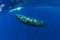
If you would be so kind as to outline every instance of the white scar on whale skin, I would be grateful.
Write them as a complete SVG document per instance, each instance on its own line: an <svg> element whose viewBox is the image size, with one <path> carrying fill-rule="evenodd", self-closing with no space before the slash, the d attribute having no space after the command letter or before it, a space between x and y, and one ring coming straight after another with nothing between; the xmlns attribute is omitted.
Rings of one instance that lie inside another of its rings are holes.
<svg viewBox="0 0 60 40"><path fill-rule="evenodd" d="M1 12L3 8L5 5L6 4L1 4L0 7L0 12Z"/></svg>

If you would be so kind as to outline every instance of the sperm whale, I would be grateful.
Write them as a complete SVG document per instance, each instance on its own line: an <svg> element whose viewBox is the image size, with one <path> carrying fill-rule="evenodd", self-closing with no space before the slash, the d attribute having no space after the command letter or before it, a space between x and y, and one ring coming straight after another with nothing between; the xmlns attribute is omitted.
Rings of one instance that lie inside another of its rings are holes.
<svg viewBox="0 0 60 40"><path fill-rule="evenodd" d="M20 14L15 13L16 18L21 22L28 25L33 26L43 26L44 24L45 23L41 20L39 20L27 17L23 15L18 15Z"/></svg>
<svg viewBox="0 0 60 40"><path fill-rule="evenodd" d="M22 15L15 13L15 11L18 10L18 11L21 10L22 7L18 7L18 8L13 9L8 12L14 12L14 13L14 14L17 19L18 20L22 23L27 24L25 25L36 26L43 26L44 25L44 21L35 19L33 18L28 17L24 15Z"/></svg>

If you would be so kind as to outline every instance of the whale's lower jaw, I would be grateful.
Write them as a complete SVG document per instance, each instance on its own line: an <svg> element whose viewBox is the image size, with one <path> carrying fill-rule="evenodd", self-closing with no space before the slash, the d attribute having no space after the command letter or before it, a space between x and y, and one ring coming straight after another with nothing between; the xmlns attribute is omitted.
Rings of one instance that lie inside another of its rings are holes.
<svg viewBox="0 0 60 40"><path fill-rule="evenodd" d="M16 18L22 23L27 24L25 25L36 26L43 26L44 24L45 23L41 20L37 20L32 18L29 18L23 15L15 14Z"/></svg>

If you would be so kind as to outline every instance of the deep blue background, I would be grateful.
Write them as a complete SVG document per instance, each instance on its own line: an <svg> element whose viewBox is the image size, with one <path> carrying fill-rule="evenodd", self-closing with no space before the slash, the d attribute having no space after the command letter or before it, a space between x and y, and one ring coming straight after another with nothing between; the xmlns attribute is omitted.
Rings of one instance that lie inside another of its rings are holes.
<svg viewBox="0 0 60 40"><path fill-rule="evenodd" d="M50 1L47 0L47 1L46 0L42 0L42 2L41 1L40 2L36 0L35 1L31 1L22 5L20 4L21 6L26 6L25 8L21 9L20 14L22 14L28 16L28 17L36 18L36 19L40 19L43 20L45 22L45 25L43 27L33 27L33 26L28 26L28 25L26 25L19 22L15 17L13 14L8 12L9 11L9 8L8 7L9 7L9 5L12 5L10 4L10 1L7 0L6 2L3 0L0 1L0 4L2 4L2 3L6 4L7 6L5 7L2 12L0 12L0 40L60 40L60 7L59 7L59 3L58 3L59 1L57 2L57 1L55 1L56 3L54 3L54 1L51 0ZM49 2L51 2L49 3ZM19 6L19 4L18 5ZM32 6L30 7L30 6ZM4 1L4 2L3 2ZM7 4L8 3L8 4ZM35 3L36 3L36 4ZM17 7L17 6L16 6ZM28 6L28 7L27 7ZM17 12L18 13L18 12Z"/></svg>

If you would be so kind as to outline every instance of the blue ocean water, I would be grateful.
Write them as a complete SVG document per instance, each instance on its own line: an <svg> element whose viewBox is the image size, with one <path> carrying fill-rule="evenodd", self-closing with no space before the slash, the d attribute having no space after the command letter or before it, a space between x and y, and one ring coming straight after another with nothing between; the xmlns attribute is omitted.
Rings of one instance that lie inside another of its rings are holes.
<svg viewBox="0 0 60 40"><path fill-rule="evenodd" d="M34 3L34 7L26 7L22 9L18 12L16 12L22 15L23 15L34 18L41 20L42 20L46 23L45 24L43 27L39 27L35 26L36 27L32 26L29 26L22 23L17 20L15 16L11 13L8 12L9 10L5 8L4 11L0 12L0 40L60 40L60 7L56 6L44 6L46 5L42 6L36 6ZM30 3L29 5L31 5Z"/></svg>

